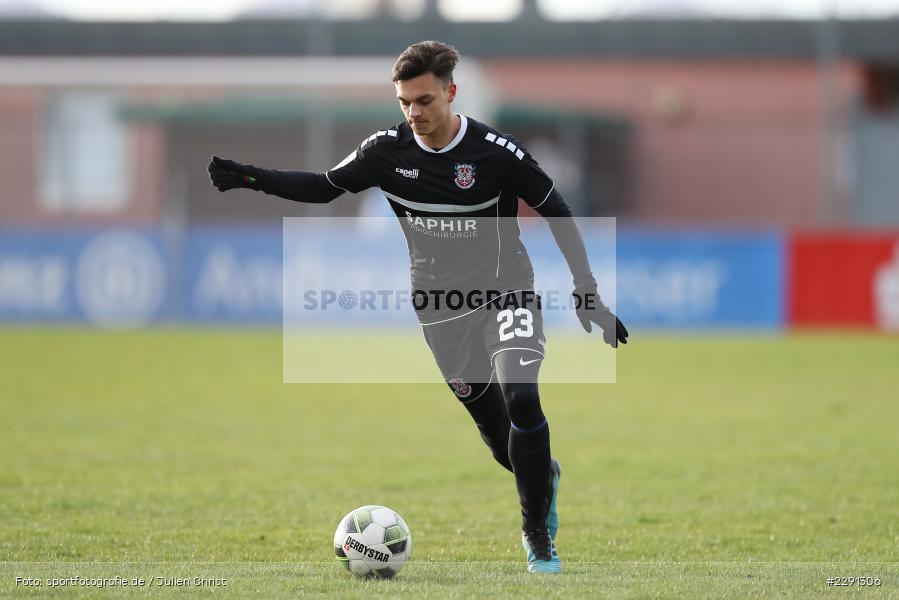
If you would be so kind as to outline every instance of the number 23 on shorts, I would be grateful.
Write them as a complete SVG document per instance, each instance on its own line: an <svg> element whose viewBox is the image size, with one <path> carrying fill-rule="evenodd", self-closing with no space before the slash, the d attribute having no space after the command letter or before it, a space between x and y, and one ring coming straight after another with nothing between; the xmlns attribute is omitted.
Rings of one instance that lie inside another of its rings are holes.
<svg viewBox="0 0 899 600"><path fill-rule="evenodd" d="M500 311L497 315L497 320L500 324L499 329L499 341L506 341L516 336L521 337L531 337L533 334L533 315L530 309L524 308L513 309L507 309ZM520 326L511 329L515 324L516 318L520 318Z"/></svg>

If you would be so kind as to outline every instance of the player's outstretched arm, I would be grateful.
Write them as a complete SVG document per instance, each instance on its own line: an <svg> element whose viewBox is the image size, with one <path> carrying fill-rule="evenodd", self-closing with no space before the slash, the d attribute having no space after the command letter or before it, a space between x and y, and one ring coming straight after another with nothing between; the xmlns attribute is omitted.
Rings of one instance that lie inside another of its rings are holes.
<svg viewBox="0 0 899 600"><path fill-rule="evenodd" d="M592 332L592 324L598 325L602 331L604 341L613 347L617 347L619 343L627 344L628 332L624 325L602 301L598 293L597 285L592 273L583 240L569 207L554 188L536 210L548 220L554 238L567 262L572 273L575 287L573 294L577 317L587 333Z"/></svg>
<svg viewBox="0 0 899 600"><path fill-rule="evenodd" d="M332 201L345 191L333 186L324 174L299 171L283 171L261 168L213 156L208 166L208 171L212 185L221 192L237 188L252 189L290 200L311 203L326 203Z"/></svg>

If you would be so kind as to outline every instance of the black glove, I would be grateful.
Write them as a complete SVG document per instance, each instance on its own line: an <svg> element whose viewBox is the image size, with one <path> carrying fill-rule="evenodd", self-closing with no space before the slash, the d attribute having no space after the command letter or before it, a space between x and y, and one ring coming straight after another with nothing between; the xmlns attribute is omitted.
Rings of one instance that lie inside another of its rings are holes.
<svg viewBox="0 0 899 600"><path fill-rule="evenodd" d="M245 165L234 161L214 156L207 167L212 185L222 192L236 188L246 188L260 190L257 174L257 169L251 165Z"/></svg>
<svg viewBox="0 0 899 600"><path fill-rule="evenodd" d="M588 333L592 331L592 323L596 324L602 329L604 342L616 349L619 343L627 344L628 332L624 325L601 300L595 286L581 286L574 289L573 294L577 316L583 327Z"/></svg>

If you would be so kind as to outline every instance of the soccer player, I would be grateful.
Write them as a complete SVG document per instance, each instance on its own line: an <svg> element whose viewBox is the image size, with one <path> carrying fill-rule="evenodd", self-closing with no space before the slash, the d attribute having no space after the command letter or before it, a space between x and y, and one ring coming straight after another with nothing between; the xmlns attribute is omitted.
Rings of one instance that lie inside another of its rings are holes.
<svg viewBox="0 0 899 600"><path fill-rule="evenodd" d="M523 541L529 572L557 573L562 567L554 543L558 529L556 498L561 470L550 452L549 428L540 403L537 381L545 346L539 297L535 294L530 260L520 239L517 218L519 197L547 220L572 274L576 314L587 333L595 322L601 329L604 341L614 347L627 341L628 332L621 322L600 300L581 236L568 207L548 177L519 141L471 118L453 112L452 103L458 91L452 75L460 56L454 47L427 40L407 47L394 64L393 80L404 119L398 126L375 132L339 164L325 173L271 170L213 157L208 169L213 186L222 191L245 187L299 202L326 203L345 193L379 186L400 221L409 246L413 297L431 302L413 303L427 342L448 385L472 417L496 461L514 474L523 520ZM465 294L472 304L448 307L452 293Z"/></svg>

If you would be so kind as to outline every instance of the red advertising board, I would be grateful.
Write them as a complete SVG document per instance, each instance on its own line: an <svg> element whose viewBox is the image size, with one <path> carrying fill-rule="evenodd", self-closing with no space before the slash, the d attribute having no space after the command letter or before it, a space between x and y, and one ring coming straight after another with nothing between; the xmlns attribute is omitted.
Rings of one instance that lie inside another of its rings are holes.
<svg viewBox="0 0 899 600"><path fill-rule="evenodd" d="M847 233L817 232L793 234L790 241L788 263L788 316L790 324L796 326L851 326L874 327L885 330L899 331L899 232L889 233Z"/></svg>

